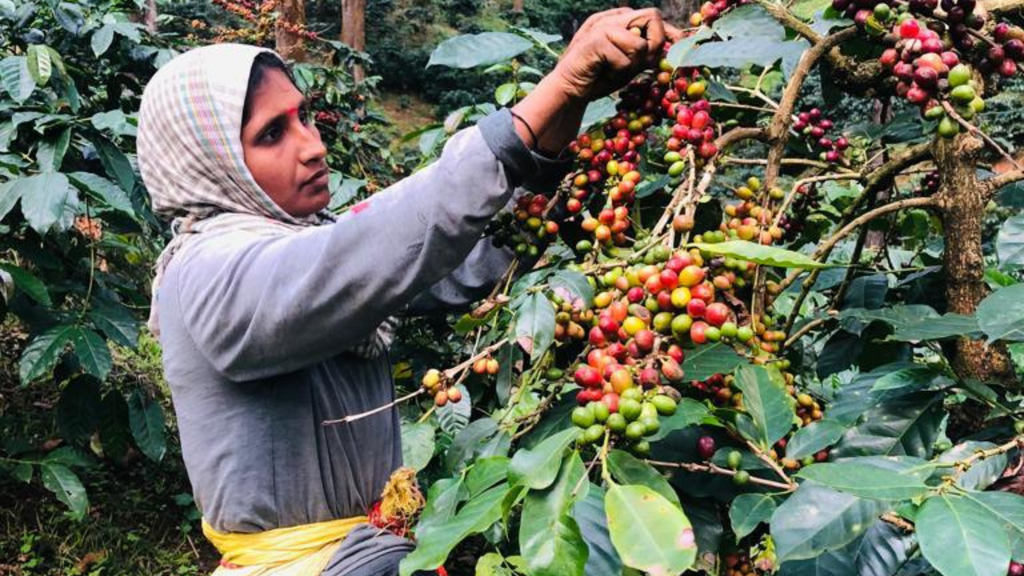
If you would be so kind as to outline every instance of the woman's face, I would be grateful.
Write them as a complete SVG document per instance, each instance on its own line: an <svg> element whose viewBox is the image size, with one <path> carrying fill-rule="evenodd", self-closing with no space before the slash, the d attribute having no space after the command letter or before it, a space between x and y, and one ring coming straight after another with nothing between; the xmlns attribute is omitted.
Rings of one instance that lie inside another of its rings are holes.
<svg viewBox="0 0 1024 576"><path fill-rule="evenodd" d="M301 217L312 214L326 207L330 200L327 165L325 161L326 151L319 134L309 115L305 98L281 70L270 69L265 72L262 82L251 95L251 114L241 133L245 162L256 181L275 203L292 216Z"/></svg>

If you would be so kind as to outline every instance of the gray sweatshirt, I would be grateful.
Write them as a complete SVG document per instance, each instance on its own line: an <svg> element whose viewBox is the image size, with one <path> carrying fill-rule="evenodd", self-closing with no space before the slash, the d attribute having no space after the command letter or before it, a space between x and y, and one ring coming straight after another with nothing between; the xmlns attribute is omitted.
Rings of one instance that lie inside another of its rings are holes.
<svg viewBox="0 0 1024 576"><path fill-rule="evenodd" d="M567 167L529 152L515 133L508 110L502 110L452 137L438 161L373 197L362 210L348 212L335 223L275 238L236 231L195 240L179 253L168 267L158 297L164 367L178 421L183 455L197 504L208 522L220 532L253 532L366 514L394 469L402 464L398 413L395 409L345 425L323 427L320 422L379 407L395 398L388 356L370 360L342 351L367 337L382 320L410 303L421 309L465 305L484 295L512 259L508 250L494 248L480 236L489 220L508 202L514 188L521 184L537 189L552 186ZM366 526L353 532L323 574L389 574L413 544Z"/></svg>

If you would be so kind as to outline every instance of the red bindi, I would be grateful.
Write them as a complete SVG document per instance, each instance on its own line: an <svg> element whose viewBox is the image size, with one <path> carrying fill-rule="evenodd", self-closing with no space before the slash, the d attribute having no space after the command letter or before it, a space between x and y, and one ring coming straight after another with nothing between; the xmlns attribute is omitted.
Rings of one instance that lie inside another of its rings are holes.
<svg viewBox="0 0 1024 576"><path fill-rule="evenodd" d="M298 116L299 111L299 107L294 107L286 110L286 112L285 112L287 116Z"/></svg>

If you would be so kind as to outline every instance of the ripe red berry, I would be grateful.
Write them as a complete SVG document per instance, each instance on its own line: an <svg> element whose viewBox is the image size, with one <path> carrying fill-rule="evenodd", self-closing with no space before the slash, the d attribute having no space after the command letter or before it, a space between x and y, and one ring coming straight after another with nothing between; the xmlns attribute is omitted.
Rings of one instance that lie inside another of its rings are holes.
<svg viewBox="0 0 1024 576"><path fill-rule="evenodd" d="M700 436L697 441L697 451L699 456L704 460L709 460L713 457L716 450L716 444L714 439L710 436Z"/></svg>
<svg viewBox="0 0 1024 576"><path fill-rule="evenodd" d="M902 38L907 39L916 39L920 33L920 25L915 19L908 19L901 24L899 28L899 33Z"/></svg>

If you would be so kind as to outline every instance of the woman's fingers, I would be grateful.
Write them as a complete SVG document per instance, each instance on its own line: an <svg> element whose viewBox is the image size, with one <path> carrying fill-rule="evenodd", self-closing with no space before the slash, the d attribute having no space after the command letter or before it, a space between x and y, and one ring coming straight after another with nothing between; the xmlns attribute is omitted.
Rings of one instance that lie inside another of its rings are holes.
<svg viewBox="0 0 1024 576"><path fill-rule="evenodd" d="M647 64L648 54L648 41L625 28L614 27L607 31L607 38L611 45L606 51L611 57L617 52L626 58L613 69L617 72L629 72L633 73L638 71Z"/></svg>

